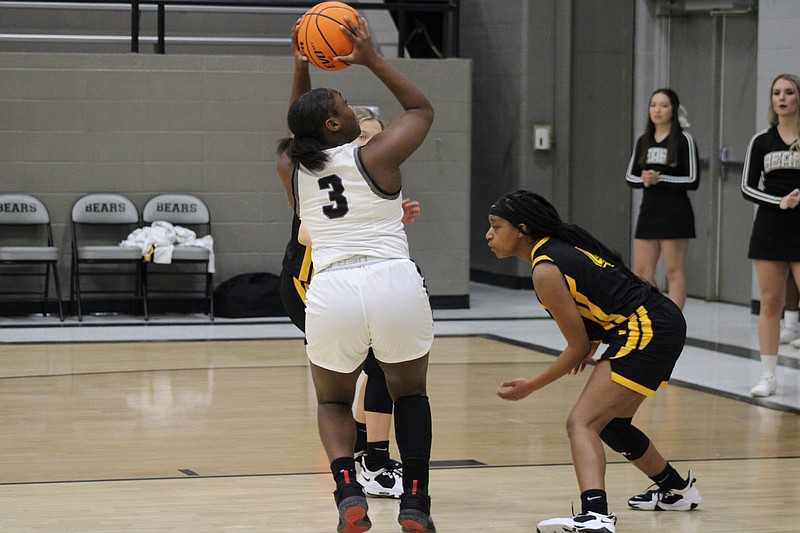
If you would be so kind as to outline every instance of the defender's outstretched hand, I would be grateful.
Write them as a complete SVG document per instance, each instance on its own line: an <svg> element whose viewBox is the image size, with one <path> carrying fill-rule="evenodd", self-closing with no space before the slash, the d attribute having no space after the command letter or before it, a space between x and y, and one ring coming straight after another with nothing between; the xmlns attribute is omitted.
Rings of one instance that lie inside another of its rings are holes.
<svg viewBox="0 0 800 533"><path fill-rule="evenodd" d="M505 400L515 401L525 398L533 392L531 385L531 380L522 378L518 378L513 380L504 382L499 385L496 392L499 397Z"/></svg>
<svg viewBox="0 0 800 533"><path fill-rule="evenodd" d="M403 211L402 222L404 225L408 225L413 224L416 219L420 216L421 212L420 205L418 201L413 201L409 199L404 199L402 202L402 207Z"/></svg>

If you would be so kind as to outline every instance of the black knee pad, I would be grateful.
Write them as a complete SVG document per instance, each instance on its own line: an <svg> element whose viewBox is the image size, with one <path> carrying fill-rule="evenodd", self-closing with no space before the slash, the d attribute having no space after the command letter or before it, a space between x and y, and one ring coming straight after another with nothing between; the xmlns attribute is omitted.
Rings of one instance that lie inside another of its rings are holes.
<svg viewBox="0 0 800 533"><path fill-rule="evenodd" d="M388 390L383 372L377 364L374 364L374 368L367 372L368 379L366 383L364 402L364 407L365 411L388 414L391 414L393 409L393 402ZM371 358L374 363L374 358L368 357L367 363L368 365Z"/></svg>
<svg viewBox="0 0 800 533"><path fill-rule="evenodd" d="M613 450L623 455L627 460L632 461L636 460L643 456L647 450L650 442L648 437L632 424L632 418L614 418L607 425L600 434L601 439Z"/></svg>

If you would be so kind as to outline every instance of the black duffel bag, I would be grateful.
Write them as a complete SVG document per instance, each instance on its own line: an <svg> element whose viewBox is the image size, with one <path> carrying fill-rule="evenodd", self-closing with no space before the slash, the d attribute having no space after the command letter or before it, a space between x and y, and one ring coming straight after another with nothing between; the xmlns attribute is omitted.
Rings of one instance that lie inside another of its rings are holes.
<svg viewBox="0 0 800 533"><path fill-rule="evenodd" d="M264 272L254 272L239 274L221 283L214 291L214 310L216 316L230 318L262 317L269 316L286 316L286 312L282 303L279 292L280 276Z"/></svg>

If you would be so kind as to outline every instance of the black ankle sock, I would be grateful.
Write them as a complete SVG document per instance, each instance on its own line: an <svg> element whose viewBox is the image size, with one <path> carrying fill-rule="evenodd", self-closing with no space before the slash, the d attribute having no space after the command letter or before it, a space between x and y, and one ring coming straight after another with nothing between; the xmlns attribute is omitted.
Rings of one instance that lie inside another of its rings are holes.
<svg viewBox="0 0 800 533"><path fill-rule="evenodd" d="M668 463L663 471L657 475L650 478L655 483L663 490L666 491L673 489L681 489L686 486L686 482L676 470Z"/></svg>
<svg viewBox="0 0 800 533"><path fill-rule="evenodd" d="M356 479L355 462L352 456L335 459L331 464L330 468L337 486L337 490L346 489L350 487L354 487L361 488Z"/></svg>
<svg viewBox="0 0 800 533"><path fill-rule="evenodd" d="M600 489L590 489L581 493L582 514L593 512L604 515L608 515L608 509L607 496L605 491Z"/></svg>
<svg viewBox="0 0 800 533"><path fill-rule="evenodd" d="M366 466L370 471L375 472L380 469L387 467L390 459L389 448L389 441L372 442L368 442L365 462Z"/></svg>
<svg viewBox="0 0 800 533"><path fill-rule="evenodd" d="M367 448L367 429L366 424L357 421L355 422L356 430L356 440L354 448L354 453L365 452Z"/></svg>

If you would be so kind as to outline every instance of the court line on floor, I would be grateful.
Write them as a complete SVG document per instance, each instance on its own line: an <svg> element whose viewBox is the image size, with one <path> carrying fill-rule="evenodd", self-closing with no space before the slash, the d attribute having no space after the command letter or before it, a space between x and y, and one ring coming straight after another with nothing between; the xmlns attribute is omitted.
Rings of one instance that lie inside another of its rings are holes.
<svg viewBox="0 0 800 533"><path fill-rule="evenodd" d="M22 486L68 484L116 483L150 481L199 480L229 479L264 478L330 475L330 471L267 473L201 475L192 470L193 475L187 475L184 471L190 469L176 469L182 475L143 477L92 479L58 480L22 481L12 482L0 482L0 486ZM573 462L533 463L501 464L496 465L486 464L473 460L453 460L449 461L432 461L431 470L507 469L512 468L538 468L569 467L573 466ZM670 458L670 463L700 463L781 460L800 460L800 455L790 455L786 456L752 457L720 457L698 458ZM631 464L624 460L607 461L606 465ZM436 463L460 463L469 463L461 466L450 464L438 467Z"/></svg>

